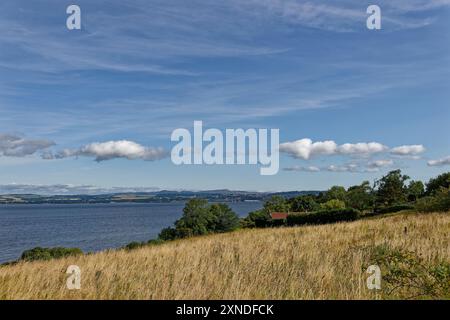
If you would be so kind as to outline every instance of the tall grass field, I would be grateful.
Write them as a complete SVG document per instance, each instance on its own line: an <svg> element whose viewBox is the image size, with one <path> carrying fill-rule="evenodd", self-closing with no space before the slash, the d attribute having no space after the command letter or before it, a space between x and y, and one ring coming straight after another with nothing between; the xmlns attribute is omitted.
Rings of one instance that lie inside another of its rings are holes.
<svg viewBox="0 0 450 320"><path fill-rule="evenodd" d="M328 225L262 229L249 229L223 234L190 238L131 250L115 250L48 261L23 262L0 267L0 299L401 299L450 299L450 216L448 212L439 214L403 214ZM65 284L69 275L65 272L70 264L81 268L81 289L69 290ZM368 290L367 278L371 275L365 271L371 265L378 265L382 273L381 290Z"/></svg>

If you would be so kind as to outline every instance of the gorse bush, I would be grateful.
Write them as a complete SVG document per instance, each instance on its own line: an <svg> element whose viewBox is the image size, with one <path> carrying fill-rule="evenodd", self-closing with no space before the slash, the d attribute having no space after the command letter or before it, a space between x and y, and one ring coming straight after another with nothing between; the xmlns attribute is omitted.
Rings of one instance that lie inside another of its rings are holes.
<svg viewBox="0 0 450 320"><path fill-rule="evenodd" d="M388 245L384 244L368 248L370 252L368 264L375 264L379 266L382 271L382 290L384 295L392 297L421 298L444 299L450 298L450 263L444 260L438 261L426 261L415 253L401 248L393 248Z"/></svg>
<svg viewBox="0 0 450 320"><path fill-rule="evenodd" d="M309 224L322 224L339 222L346 221L353 221L359 218L359 211L355 209L349 209L339 209L323 211L319 211L310 213L299 213L289 214L287 218L287 225L291 226Z"/></svg>
<svg viewBox="0 0 450 320"><path fill-rule="evenodd" d="M24 251L22 254L20 259L25 261L46 260L61 258L69 256L74 256L83 254L82 250L78 248L63 248L65 247L45 248L37 247L32 249Z"/></svg>

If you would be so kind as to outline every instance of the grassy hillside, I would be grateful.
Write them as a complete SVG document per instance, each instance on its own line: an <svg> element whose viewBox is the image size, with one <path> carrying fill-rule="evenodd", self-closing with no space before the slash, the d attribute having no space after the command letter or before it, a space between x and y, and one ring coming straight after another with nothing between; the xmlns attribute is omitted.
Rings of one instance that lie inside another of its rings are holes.
<svg viewBox="0 0 450 320"><path fill-rule="evenodd" d="M150 246L130 251L120 250L57 260L27 263L0 267L0 299L357 299L402 298L449 298L450 262L450 214L408 214L330 225L272 229L255 229L175 241L156 246ZM383 273L383 289L376 294L366 288L366 268L372 264L379 264ZM66 288L66 268L73 263L82 269L82 289L70 291Z"/></svg>

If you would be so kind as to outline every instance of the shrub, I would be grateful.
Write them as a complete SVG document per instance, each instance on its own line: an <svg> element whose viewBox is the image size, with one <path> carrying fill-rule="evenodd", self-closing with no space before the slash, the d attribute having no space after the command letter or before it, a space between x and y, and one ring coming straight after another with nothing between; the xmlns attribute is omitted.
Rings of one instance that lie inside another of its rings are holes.
<svg viewBox="0 0 450 320"><path fill-rule="evenodd" d="M177 227L176 230L176 235L175 239L184 238L192 237L193 235L197 235L199 234L195 234L193 230L189 228L181 227Z"/></svg>
<svg viewBox="0 0 450 320"><path fill-rule="evenodd" d="M382 277L382 286L383 294L392 298L400 297L413 298L422 297L422 298L445 299L450 298L450 263L443 261L427 261L414 252L406 250L402 248L393 248L385 244L369 248L369 259L368 264L375 264L379 266L383 272Z"/></svg>
<svg viewBox="0 0 450 320"><path fill-rule="evenodd" d="M138 242L134 241L136 242L132 242L128 244L123 248L127 250L132 250L140 248L146 245L145 244L144 242Z"/></svg>
<svg viewBox="0 0 450 320"><path fill-rule="evenodd" d="M262 209L260 210L254 211L249 213L247 217L241 221L241 225L242 227L253 228L261 228L268 227L270 224L270 216L267 210Z"/></svg>
<svg viewBox="0 0 450 320"><path fill-rule="evenodd" d="M414 209L414 206L410 204L397 204L399 205L395 205L386 207L377 208L375 211L375 213L380 214L391 213L398 212L404 210L410 210Z"/></svg>
<svg viewBox="0 0 450 320"><path fill-rule="evenodd" d="M289 214L287 218L287 225L292 226L296 225L309 224L322 224L338 222L345 221L353 221L359 218L359 210L348 208L350 209L337 209L333 210L319 211L311 213L301 213Z"/></svg>
<svg viewBox="0 0 450 320"><path fill-rule="evenodd" d="M150 245L158 245L164 243L164 241L160 239L150 239L152 240L148 240L147 244Z"/></svg>
<svg viewBox="0 0 450 320"><path fill-rule="evenodd" d="M83 254L82 250L78 248L63 248L65 247L46 248L37 247L32 249L24 251L21 256L20 260L30 261L41 260L45 260L56 259L69 256L74 256Z"/></svg>
<svg viewBox="0 0 450 320"><path fill-rule="evenodd" d="M433 212L437 211L440 212L444 212L450 210L450 188L441 188L437 191L435 191L433 196L427 196L422 198L417 201L416 205L416 209L421 212Z"/></svg>
<svg viewBox="0 0 450 320"><path fill-rule="evenodd" d="M173 240L177 238L177 232L175 228L168 227L161 230L157 238L163 241L168 241Z"/></svg>

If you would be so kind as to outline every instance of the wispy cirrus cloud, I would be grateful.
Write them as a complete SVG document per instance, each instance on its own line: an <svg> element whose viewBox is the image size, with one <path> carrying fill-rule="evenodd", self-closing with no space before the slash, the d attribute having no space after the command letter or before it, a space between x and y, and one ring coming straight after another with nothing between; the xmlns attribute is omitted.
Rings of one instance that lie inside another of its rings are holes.
<svg viewBox="0 0 450 320"><path fill-rule="evenodd" d="M325 0L310 1L306 0L252 0L245 3L254 9L265 10L266 14L270 14L289 23L301 25L307 27L336 32L346 32L362 30L365 26L365 22L367 15L365 9L370 5L375 3L369 1L345 0L335 4ZM435 17L433 13L425 14L419 17L413 17L405 15L411 11L418 12L426 12L430 10L450 6L449 0L417 0L393 1L379 0L376 4L380 6L382 10L382 20L385 27L392 30L401 29L418 28L426 26L432 23Z"/></svg>

